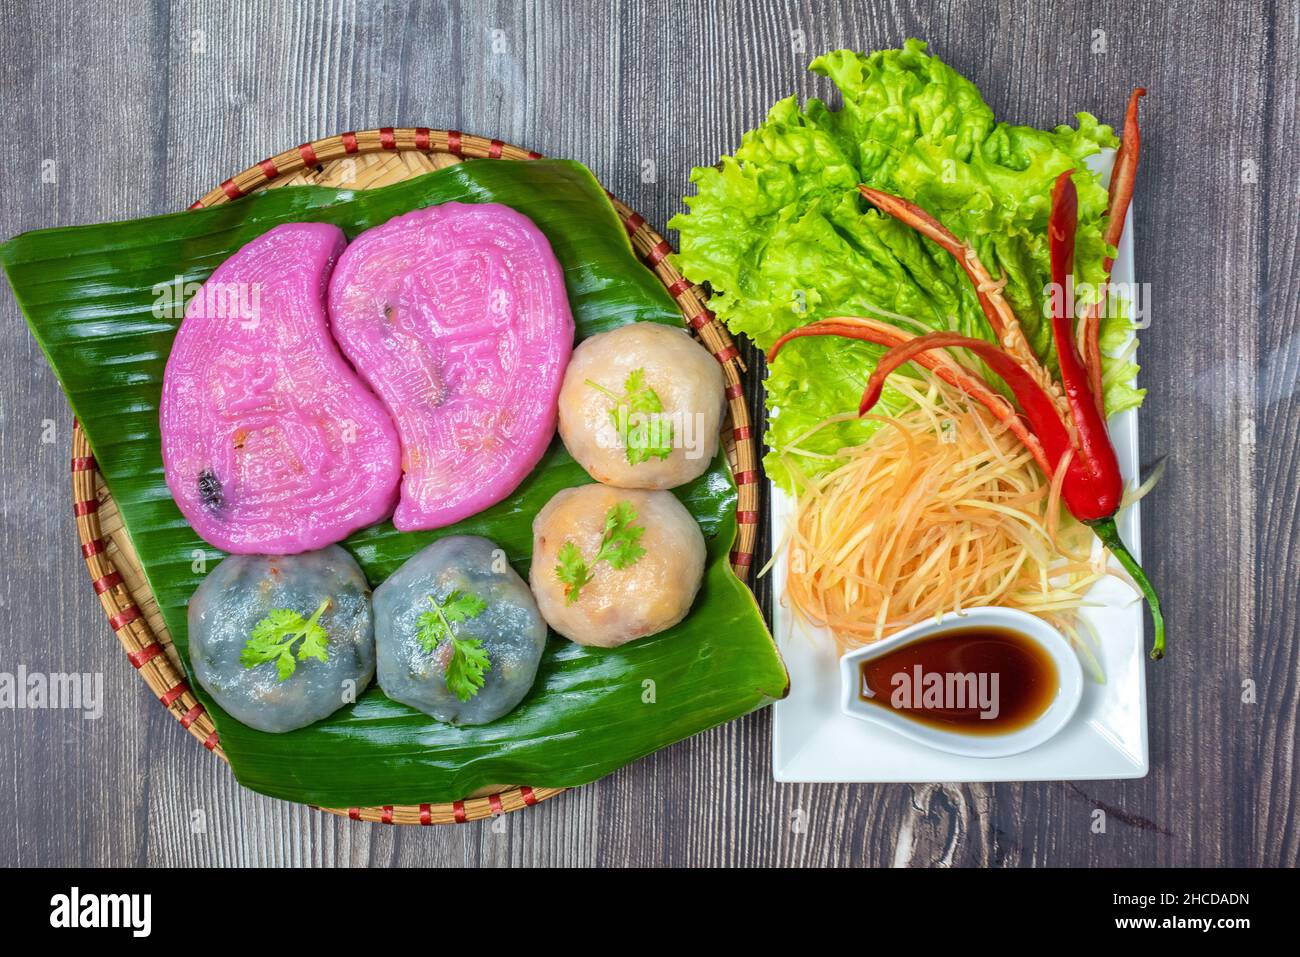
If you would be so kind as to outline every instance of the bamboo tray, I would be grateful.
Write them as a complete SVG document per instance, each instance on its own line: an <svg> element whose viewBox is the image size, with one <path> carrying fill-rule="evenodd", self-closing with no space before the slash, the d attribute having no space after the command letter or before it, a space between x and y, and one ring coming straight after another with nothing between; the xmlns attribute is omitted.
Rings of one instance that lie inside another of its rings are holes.
<svg viewBox="0 0 1300 957"><path fill-rule="evenodd" d="M213 722L189 687L184 670L111 495L97 469L90 447L79 425L73 431L71 468L74 509L80 546L94 590L129 661L169 713L208 749L225 760ZM531 160L541 155L497 140L450 131L421 128L383 128L347 133L307 143L264 160L233 176L191 205L191 210L226 203L261 189L311 184L356 189L382 187L470 159ZM742 387L743 364L729 334L707 309L704 292L684 279L666 259L672 248L643 218L610 194L610 199L629 234L635 252L671 294L682 314L684 322L722 365L730 415L723 441L738 486L737 539L730 558L737 575L746 582L751 571L759 508L758 451ZM391 824L431 825L468 822L509 813L554 797L563 789L510 786L447 803L320 809L359 820Z"/></svg>

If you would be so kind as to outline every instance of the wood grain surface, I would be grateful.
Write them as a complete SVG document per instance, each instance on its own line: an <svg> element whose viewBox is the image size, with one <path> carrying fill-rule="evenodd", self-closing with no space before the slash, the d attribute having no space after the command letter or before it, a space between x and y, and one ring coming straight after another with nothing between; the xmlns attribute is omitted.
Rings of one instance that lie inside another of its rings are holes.
<svg viewBox="0 0 1300 957"><path fill-rule="evenodd" d="M884 48L916 35L979 85L1001 118L1048 127L1086 109L1117 123L1129 89L1145 84L1143 156L1135 213L1138 278L1151 283L1153 324L1141 340L1143 461L1169 456L1167 476L1143 507L1146 565L1165 596L1171 654L1148 670L1152 772L1143 781L981 785L779 786L770 779L770 715L760 713L692 739L539 807L482 824L422 829L359 824L247 793L153 701L117 647L88 584L76 545L67 471L71 424L68 408L5 285L0 311L0 670L102 673L103 717L86 721L78 711L0 710L0 865L150 865L1063 865L1298 864L1297 713L1300 708L1300 554L1295 543L1300 482L1300 361L1298 96L1300 5L1290 3L1122 2L1033 5L978 2L379 3L7 1L0 8L0 93L7 134L0 140L0 233L142 216L182 208L233 172L290 145L346 130L387 125L452 126L586 162L608 187L660 228L680 206L690 166L714 162L782 96L829 93L805 64L827 48Z"/></svg>

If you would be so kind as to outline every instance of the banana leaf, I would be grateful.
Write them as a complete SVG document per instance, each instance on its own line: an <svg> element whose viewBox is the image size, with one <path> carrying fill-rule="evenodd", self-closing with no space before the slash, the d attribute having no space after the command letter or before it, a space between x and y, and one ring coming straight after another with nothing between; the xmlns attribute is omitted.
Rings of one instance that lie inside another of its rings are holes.
<svg viewBox="0 0 1300 957"><path fill-rule="evenodd" d="M183 299L233 251L278 223L309 220L336 223L350 236L408 210L450 200L505 203L530 217L546 233L564 270L579 339L630 321L681 322L672 300L650 272L636 261L625 232L600 186L584 166L566 161L473 161L374 191L302 187L269 191L227 205L127 222L29 232L0 247L0 258L24 314L81 422L187 668L186 604L204 575L223 556L196 536L169 496L161 463L158 411L164 366L183 310ZM438 802L458 799L491 785L574 786L591 781L648 753L767 704L786 692L787 676L750 591L733 575L727 556L735 534L736 486L721 454L704 477L676 491L705 532L709 558L704 586L688 618L668 632L612 650L583 647L552 634L532 692L516 710L488 726L450 727L389 699L375 686L326 721L282 736L253 731L232 719L190 680L213 717L236 778L250 789L284 799L327 806ZM497 543L526 578L530 558L532 517L558 489L591 481L557 440L534 472L509 499L453 527L424 533L398 533L388 522L365 530L344 541L375 586L417 550L445 534L482 534Z"/></svg>

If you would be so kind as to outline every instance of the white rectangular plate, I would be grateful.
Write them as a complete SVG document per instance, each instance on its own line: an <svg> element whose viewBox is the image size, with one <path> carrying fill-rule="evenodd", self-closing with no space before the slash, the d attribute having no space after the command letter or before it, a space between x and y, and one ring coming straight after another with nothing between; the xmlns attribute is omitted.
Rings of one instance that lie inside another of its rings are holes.
<svg viewBox="0 0 1300 957"><path fill-rule="evenodd" d="M802 623L784 601L786 565L780 557L773 565L774 630L791 678L790 696L776 703L773 726L773 775L781 782L968 782L1140 778L1148 772L1148 758L1143 607L1127 584L1113 578L1101 581L1088 596L1101 606L1084 610L1101 639L1099 655L1106 677L1104 685L1088 679L1080 707L1066 728L1042 745L1022 754L994 759L963 757L929 749L880 727L849 717L840 711L838 659L830 634ZM1135 482L1139 470L1137 412L1133 409L1110 419L1109 428L1126 484ZM772 542L781 543L793 514L793 499L770 485ZM1115 283L1132 283L1134 275L1131 213L1112 274ZM1139 504L1134 504L1119 516L1120 534L1140 561ZM1112 157L1108 152L1098 157L1097 169L1106 177Z"/></svg>

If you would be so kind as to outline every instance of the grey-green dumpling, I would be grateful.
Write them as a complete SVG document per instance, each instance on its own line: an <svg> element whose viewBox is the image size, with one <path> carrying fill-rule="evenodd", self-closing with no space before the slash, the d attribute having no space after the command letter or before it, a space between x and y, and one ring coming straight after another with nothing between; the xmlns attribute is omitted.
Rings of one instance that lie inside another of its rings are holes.
<svg viewBox="0 0 1300 957"><path fill-rule="evenodd" d="M474 536L453 536L436 541L413 556L376 589L374 595L378 682L385 694L441 721L458 725L486 724L513 710L531 689L547 638L547 627L525 582L505 560L504 553L488 539Z"/></svg>
<svg viewBox="0 0 1300 957"><path fill-rule="evenodd" d="M199 683L226 712L246 726L278 734L313 724L354 701L373 678L375 663L370 588L362 570L344 548L333 546L290 556L235 555L225 559L209 573L190 600L188 611L189 658ZM294 638L290 621L310 622L319 608L315 622L325 633L313 646L303 637ZM287 655L257 655L253 649L272 649L283 646ZM264 621L264 641L249 641ZM278 621L284 626L277 633L273 627Z"/></svg>

